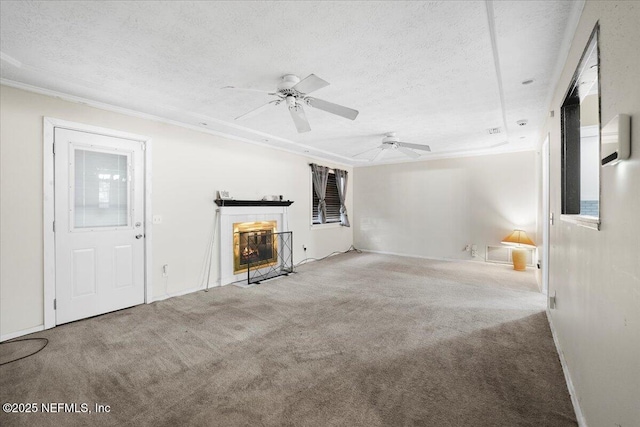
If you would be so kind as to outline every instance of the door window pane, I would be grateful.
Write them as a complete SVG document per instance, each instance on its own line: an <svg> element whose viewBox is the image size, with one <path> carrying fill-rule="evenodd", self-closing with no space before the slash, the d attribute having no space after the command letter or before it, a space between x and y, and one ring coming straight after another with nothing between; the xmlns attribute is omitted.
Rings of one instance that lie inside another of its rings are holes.
<svg viewBox="0 0 640 427"><path fill-rule="evenodd" d="M74 228L86 228L124 226L128 225L129 192L128 179L128 156L80 149L75 149L74 214Z"/></svg>

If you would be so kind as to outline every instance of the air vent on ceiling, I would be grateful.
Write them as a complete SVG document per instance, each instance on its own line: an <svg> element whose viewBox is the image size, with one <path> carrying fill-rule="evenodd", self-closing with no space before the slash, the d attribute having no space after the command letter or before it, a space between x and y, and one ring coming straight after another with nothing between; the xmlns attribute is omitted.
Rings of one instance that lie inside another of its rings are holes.
<svg viewBox="0 0 640 427"><path fill-rule="evenodd" d="M501 133L501 129L500 127L497 127L493 128L489 128L488 131L489 134L497 134Z"/></svg>

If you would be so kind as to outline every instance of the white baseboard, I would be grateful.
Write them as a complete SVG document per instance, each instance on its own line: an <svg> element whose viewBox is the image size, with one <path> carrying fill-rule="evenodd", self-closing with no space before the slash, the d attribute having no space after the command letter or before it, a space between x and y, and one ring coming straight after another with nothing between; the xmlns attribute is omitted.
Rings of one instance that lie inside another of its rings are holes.
<svg viewBox="0 0 640 427"><path fill-rule="evenodd" d="M205 287L199 287L197 288L191 288L184 290L153 297L150 302L162 301L174 297L181 296L192 293L205 290ZM212 289L221 286L217 284L213 286L211 284L208 289Z"/></svg>
<svg viewBox="0 0 640 427"><path fill-rule="evenodd" d="M40 325L35 327L6 334L0 336L0 342L2 342L16 338L33 333L42 331L45 329L44 325ZM204 287L198 287L167 294L155 297L150 302L161 301L170 298L184 295L204 290ZM221 285L210 286L209 289L212 289Z"/></svg>
<svg viewBox="0 0 640 427"><path fill-rule="evenodd" d="M33 333L43 331L44 329L44 325L40 325L35 327L18 331L12 333L6 334L0 336L0 342L2 342L16 338Z"/></svg>
<svg viewBox="0 0 640 427"><path fill-rule="evenodd" d="M564 373L565 379L574 409L579 427L588 427L578 400L575 388L573 384L565 358L560 346L550 313L547 307L546 314L556 348L561 364Z"/></svg>
<svg viewBox="0 0 640 427"><path fill-rule="evenodd" d="M412 254L391 252L385 251L381 251L365 249L358 249L363 252L379 254L388 255L398 256L412 258L427 259L432 260L452 262L485 262L484 258L478 257L478 259L462 259L452 258L436 257L417 255Z"/></svg>

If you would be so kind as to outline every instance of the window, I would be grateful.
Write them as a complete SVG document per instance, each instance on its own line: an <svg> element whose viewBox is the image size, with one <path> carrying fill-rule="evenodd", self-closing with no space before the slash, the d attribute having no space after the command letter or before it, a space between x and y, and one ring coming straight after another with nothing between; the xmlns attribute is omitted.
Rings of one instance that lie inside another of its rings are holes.
<svg viewBox="0 0 640 427"><path fill-rule="evenodd" d="M74 228L117 227L129 226L129 208L130 186L128 175L130 155L126 154L119 154L75 148L74 153L74 160L72 168L74 176L74 187L70 189L74 204L72 212Z"/></svg>
<svg viewBox="0 0 640 427"><path fill-rule="evenodd" d="M326 223L340 223L340 200L337 186L335 173L333 171L329 171L326 191L325 195L326 209L327 212L326 217ZM318 209L319 200L316 193L315 188L312 188L312 224L320 224Z"/></svg>
<svg viewBox="0 0 640 427"><path fill-rule="evenodd" d="M561 160L562 164L562 214L577 216L580 222L591 222L596 224L599 222L600 170L600 115L599 74L598 24L593 31L578 67L575 72L561 108L562 144Z"/></svg>

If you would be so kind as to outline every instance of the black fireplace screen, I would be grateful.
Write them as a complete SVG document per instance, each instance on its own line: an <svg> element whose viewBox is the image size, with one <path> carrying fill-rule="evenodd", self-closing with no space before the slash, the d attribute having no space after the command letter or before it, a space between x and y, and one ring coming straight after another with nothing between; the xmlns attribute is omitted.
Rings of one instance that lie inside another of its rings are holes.
<svg viewBox="0 0 640 427"><path fill-rule="evenodd" d="M277 262L278 243L273 237L274 232L271 230L261 230L257 231L239 232L238 245L239 252L238 256L239 260L238 266L238 270L247 268L251 264L254 268Z"/></svg>
<svg viewBox="0 0 640 427"><path fill-rule="evenodd" d="M247 280L248 284L257 283L275 277L288 274L293 273L292 238L292 231L282 232L261 232L249 231L239 233L239 240L241 244L240 258L242 264L247 266Z"/></svg>

